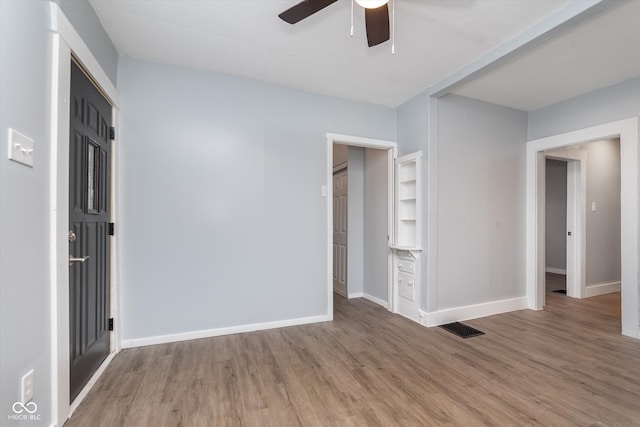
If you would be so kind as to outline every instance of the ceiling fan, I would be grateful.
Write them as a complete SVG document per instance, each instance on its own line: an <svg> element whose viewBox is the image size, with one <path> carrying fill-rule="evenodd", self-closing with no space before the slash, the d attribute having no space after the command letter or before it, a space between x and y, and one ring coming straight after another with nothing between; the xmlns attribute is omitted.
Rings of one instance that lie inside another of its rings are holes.
<svg viewBox="0 0 640 427"><path fill-rule="evenodd" d="M365 17L367 38L369 47L375 46L389 40L390 36L389 11L388 6L389 0L354 0L365 9ZM286 10L278 15L281 19L290 24L294 24L316 13L339 0L303 0L303 1Z"/></svg>

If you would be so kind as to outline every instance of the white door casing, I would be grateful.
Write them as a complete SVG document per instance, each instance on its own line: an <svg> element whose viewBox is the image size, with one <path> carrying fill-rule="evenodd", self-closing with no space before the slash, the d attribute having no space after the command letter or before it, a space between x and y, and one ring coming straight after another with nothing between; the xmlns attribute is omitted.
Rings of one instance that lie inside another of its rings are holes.
<svg viewBox="0 0 640 427"><path fill-rule="evenodd" d="M334 291L346 297L348 295L347 286L347 275L348 213L348 174L346 168L333 175L333 285Z"/></svg>

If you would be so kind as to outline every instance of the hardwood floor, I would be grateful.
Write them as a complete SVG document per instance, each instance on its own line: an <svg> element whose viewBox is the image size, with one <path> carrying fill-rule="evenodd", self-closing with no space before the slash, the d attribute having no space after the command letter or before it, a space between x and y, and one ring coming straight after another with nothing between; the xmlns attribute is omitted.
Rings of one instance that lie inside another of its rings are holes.
<svg viewBox="0 0 640 427"><path fill-rule="evenodd" d="M363 299L335 298L335 321L324 323L125 350L115 357L109 368L65 426L397 426L640 426L640 340L620 336L620 293L576 301L560 294L548 294L545 311L521 311L464 322L487 333L482 336L464 340L439 328L424 328Z"/></svg>
<svg viewBox="0 0 640 427"><path fill-rule="evenodd" d="M562 274L551 273L547 272L545 276L545 289L546 293L551 292L558 290L566 290L566 275Z"/></svg>

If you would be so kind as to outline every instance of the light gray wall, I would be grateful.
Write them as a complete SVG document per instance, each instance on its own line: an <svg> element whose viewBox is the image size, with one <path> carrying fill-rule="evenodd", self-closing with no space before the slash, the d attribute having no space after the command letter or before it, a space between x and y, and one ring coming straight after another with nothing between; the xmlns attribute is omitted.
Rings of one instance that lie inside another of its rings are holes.
<svg viewBox="0 0 640 427"><path fill-rule="evenodd" d="M426 150L428 141L428 116L429 98L426 93L422 93L404 103L396 109L398 128L397 140L398 146L398 155L401 156L420 150ZM427 189L426 184L422 188Z"/></svg>
<svg viewBox="0 0 640 427"><path fill-rule="evenodd" d="M322 96L222 74L199 72L121 57L118 76L121 101L121 277L124 339L128 339L327 314L326 198L321 196L321 186L326 183L326 131L392 140L396 133L393 109Z"/></svg>
<svg viewBox="0 0 640 427"><path fill-rule="evenodd" d="M388 159L386 150L366 148L364 154L364 293L383 301L388 301L388 255L389 251L387 238L388 224L388 184L387 179Z"/></svg>
<svg viewBox="0 0 640 427"><path fill-rule="evenodd" d="M640 76L621 83L558 103L529 113L528 136L529 140L558 134L636 116L640 115Z"/></svg>
<svg viewBox="0 0 640 427"><path fill-rule="evenodd" d="M49 67L50 59L49 10L46 1L15 1L1 0L0 5L0 144L3 154L0 158L0 310L0 424L6 425L11 406L20 397L20 377L34 368L34 399L43 420L32 425L49 425L53 423L51 408L51 365L49 245L49 160L51 156L49 137ZM6 151L9 126L34 139L34 168L29 168L7 159Z"/></svg>
<svg viewBox="0 0 640 427"><path fill-rule="evenodd" d="M545 193L546 197L545 206L545 248L546 268L552 268L566 271L567 199L567 162L547 158L546 162Z"/></svg>
<svg viewBox="0 0 640 427"><path fill-rule="evenodd" d="M621 205L620 174L620 146L619 139L594 142L582 145L580 149L587 150L587 180L586 257L586 286L606 283L617 282L621 281ZM592 212L591 207L592 202L596 202L596 212Z"/></svg>
<svg viewBox="0 0 640 427"><path fill-rule="evenodd" d="M348 287L347 289L349 294L359 294L363 292L364 276L364 149L350 146L348 149L348 253L347 258L348 264L347 279Z"/></svg>
<svg viewBox="0 0 640 427"><path fill-rule="evenodd" d="M99 19L94 10L87 0L54 0L74 27L94 55L113 84L117 86L117 66L119 56L112 42L100 23Z"/></svg>
<svg viewBox="0 0 640 427"><path fill-rule="evenodd" d="M525 296L525 152L527 117L525 112L462 97L449 95L440 99L438 115L439 119L438 163L439 169L437 310L523 296Z"/></svg>

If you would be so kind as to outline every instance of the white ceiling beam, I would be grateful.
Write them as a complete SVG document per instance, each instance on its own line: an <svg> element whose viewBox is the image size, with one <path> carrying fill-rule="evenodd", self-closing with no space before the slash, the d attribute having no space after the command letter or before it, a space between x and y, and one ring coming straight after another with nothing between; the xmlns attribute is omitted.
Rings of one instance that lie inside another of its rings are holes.
<svg viewBox="0 0 640 427"><path fill-rule="evenodd" d="M432 86L428 91L429 96L440 97L450 93L456 88L487 73L494 70L514 58L528 52L553 38L559 34L577 26L591 18L607 10L630 0L575 0L524 32L506 42Z"/></svg>

